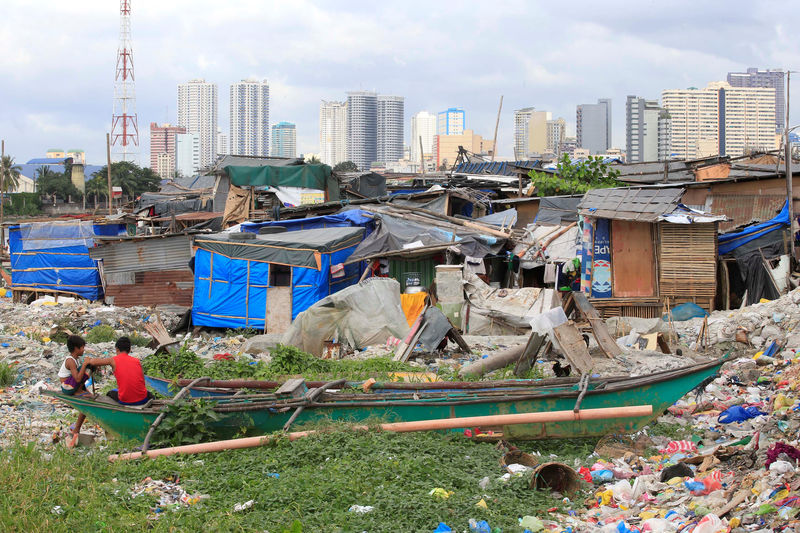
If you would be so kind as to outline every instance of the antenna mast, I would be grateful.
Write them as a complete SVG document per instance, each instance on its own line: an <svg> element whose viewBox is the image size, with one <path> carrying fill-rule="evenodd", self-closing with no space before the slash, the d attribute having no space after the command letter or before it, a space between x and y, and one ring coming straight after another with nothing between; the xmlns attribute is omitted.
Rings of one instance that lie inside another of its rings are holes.
<svg viewBox="0 0 800 533"><path fill-rule="evenodd" d="M131 0L120 0L120 28L119 43L117 53L113 114L111 132L111 144L124 162L135 153L139 144L138 121L135 106L135 83L133 57L131 42Z"/></svg>

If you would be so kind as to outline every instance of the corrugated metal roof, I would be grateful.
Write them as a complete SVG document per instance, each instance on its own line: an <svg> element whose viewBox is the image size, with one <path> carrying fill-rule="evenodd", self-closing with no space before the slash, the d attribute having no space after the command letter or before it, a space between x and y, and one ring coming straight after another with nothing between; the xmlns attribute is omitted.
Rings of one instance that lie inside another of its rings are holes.
<svg viewBox="0 0 800 533"><path fill-rule="evenodd" d="M582 215L600 218L652 222L656 221L663 214L672 212L677 206L684 192L683 188L613 188L611 189L595 189L587 192L578 207Z"/></svg>
<svg viewBox="0 0 800 533"><path fill-rule="evenodd" d="M90 250L90 256L94 259L103 261L103 272L110 274L124 272L143 272L167 270L188 270L188 264L191 258L191 239L189 235L182 234L165 237L160 239L127 240L106 242Z"/></svg>
<svg viewBox="0 0 800 533"><path fill-rule="evenodd" d="M455 167L454 173L467 174L485 174L509 176L517 176L517 169L530 169L540 167L541 160L520 160L518 161L499 161L491 162L487 161L467 162L461 163Z"/></svg>
<svg viewBox="0 0 800 533"><path fill-rule="evenodd" d="M710 194L712 213L726 215L729 220L720 223L719 230L725 232L734 228L756 222L762 222L772 219L781 209L786 201L785 197L781 195L753 195L731 194Z"/></svg>

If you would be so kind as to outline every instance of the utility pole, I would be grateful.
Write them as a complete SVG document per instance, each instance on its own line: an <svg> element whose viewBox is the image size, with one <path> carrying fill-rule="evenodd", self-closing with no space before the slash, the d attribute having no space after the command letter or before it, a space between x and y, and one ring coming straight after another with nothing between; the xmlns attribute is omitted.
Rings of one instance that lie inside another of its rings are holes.
<svg viewBox="0 0 800 533"><path fill-rule="evenodd" d="M111 164L110 141L110 135L111 134L107 133L107 176L108 198L107 202L108 206L108 213L109 215L113 214L112 209L112 192L111 169Z"/></svg>
<svg viewBox="0 0 800 533"><path fill-rule="evenodd" d="M502 108L503 100L503 95L501 95L500 102L496 122L494 133L493 144L493 148L492 153L491 162L494 162L497 149L497 145L496 147L498 129L501 112Z"/></svg>
<svg viewBox="0 0 800 533"><path fill-rule="evenodd" d="M793 187L793 180L791 162L791 147L789 139L789 119L790 75L791 71L787 70L786 89L786 112L785 135L785 153L786 183L790 231L790 264L795 258L794 231Z"/></svg>
<svg viewBox="0 0 800 533"><path fill-rule="evenodd" d="M422 136L419 136L420 154L421 174L424 175L426 174L425 170L424 155L424 149L423 145Z"/></svg>

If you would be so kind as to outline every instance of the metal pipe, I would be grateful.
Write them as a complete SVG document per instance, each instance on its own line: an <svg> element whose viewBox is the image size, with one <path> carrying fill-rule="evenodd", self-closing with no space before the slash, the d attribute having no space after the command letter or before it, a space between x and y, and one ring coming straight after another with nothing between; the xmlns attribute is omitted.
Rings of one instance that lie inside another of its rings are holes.
<svg viewBox="0 0 800 533"><path fill-rule="evenodd" d="M651 405L632 406L609 408L587 409L576 412L564 411L495 415L379 424L379 428L384 431L405 432L443 430L487 426L498 426L524 424L598 420L614 418L632 418L652 415L653 409ZM287 438L291 441L319 433L319 429L285 434L243 438L180 446L148 451L109 455L108 461L125 460L181 454L194 454L264 446L278 438ZM355 430L369 430L369 425L355 425L348 428Z"/></svg>

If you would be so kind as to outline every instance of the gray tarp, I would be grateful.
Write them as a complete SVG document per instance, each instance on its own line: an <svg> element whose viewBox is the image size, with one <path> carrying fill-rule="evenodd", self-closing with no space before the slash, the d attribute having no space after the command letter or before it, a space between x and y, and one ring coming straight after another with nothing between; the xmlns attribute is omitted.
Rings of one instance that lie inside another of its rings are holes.
<svg viewBox="0 0 800 533"><path fill-rule="evenodd" d="M452 232L429 225L409 221L382 214L376 214L375 218L378 223L378 228L358 246L348 261L377 256L381 253L402 250L406 246L413 243L420 243L415 247L426 246L445 245L450 244L459 248L462 255L474 257L483 257L498 248L504 243L499 239L470 232L457 231L455 236ZM405 248L413 252L415 246Z"/></svg>
<svg viewBox="0 0 800 533"><path fill-rule="evenodd" d="M558 225L564 223L576 222L578 219L578 205L582 199L581 197L541 197L539 207L535 221L537 224L547 224Z"/></svg>
<svg viewBox="0 0 800 533"><path fill-rule="evenodd" d="M196 237L195 244L198 248L218 253L230 258L238 258L303 267L320 268L316 256L321 253L330 253L353 246L360 242L364 233L364 228L356 227L335 227L305 230L265 235L259 235L247 240L235 240L230 237L238 234L223 233L206 236Z"/></svg>
<svg viewBox="0 0 800 533"><path fill-rule="evenodd" d="M291 345L318 356L322 355L325 341L336 340L344 346L357 349L372 345L386 343L390 336L402 339L408 335L409 327L400 303L400 285L396 280L389 278L369 278L361 283L348 287L321 300L298 315L282 339L283 344Z"/></svg>

